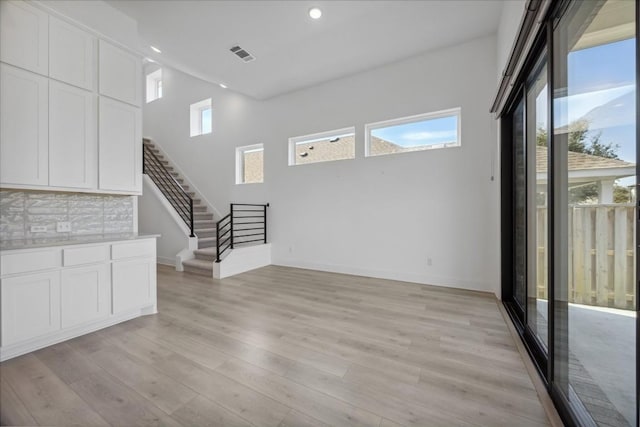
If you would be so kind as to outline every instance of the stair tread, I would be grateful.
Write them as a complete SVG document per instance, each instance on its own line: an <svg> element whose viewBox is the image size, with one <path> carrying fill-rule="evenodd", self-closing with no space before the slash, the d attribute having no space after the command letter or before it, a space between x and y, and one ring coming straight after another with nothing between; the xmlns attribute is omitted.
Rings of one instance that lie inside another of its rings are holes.
<svg viewBox="0 0 640 427"><path fill-rule="evenodd" d="M201 249L198 249L194 250L195 255L196 254L207 255L216 255L216 248L205 248Z"/></svg>
<svg viewBox="0 0 640 427"><path fill-rule="evenodd" d="M199 241L214 241L217 239L214 237L203 237L199 238Z"/></svg>
<svg viewBox="0 0 640 427"><path fill-rule="evenodd" d="M206 269L212 269L213 267L213 262L211 261L207 261L199 259L191 259L183 261L183 264L186 265L197 268Z"/></svg>

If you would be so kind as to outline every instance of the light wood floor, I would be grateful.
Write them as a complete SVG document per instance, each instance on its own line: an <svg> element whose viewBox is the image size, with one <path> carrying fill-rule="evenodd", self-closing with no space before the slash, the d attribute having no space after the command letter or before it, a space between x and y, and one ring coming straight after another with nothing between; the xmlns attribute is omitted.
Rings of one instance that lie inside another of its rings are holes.
<svg viewBox="0 0 640 427"><path fill-rule="evenodd" d="M0 364L0 420L4 425L237 426L444 426L547 426L548 420L493 296L476 293L398 282L271 266L221 281L176 272L161 265L158 276L159 315L144 317L32 353Z"/></svg>

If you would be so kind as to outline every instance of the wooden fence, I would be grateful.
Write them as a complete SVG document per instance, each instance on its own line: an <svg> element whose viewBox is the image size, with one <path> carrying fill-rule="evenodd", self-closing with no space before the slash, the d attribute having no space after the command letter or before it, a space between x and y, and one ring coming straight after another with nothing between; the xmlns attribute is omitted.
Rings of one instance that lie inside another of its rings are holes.
<svg viewBox="0 0 640 427"><path fill-rule="evenodd" d="M570 207L568 220L569 236L568 244L569 254L569 269L568 273L569 293L569 302L606 307L613 307L623 309L633 309L636 303L635 286L635 222L633 205L583 205ZM541 207L537 213L537 267L536 271L538 298L547 300L547 250L549 246L547 240L547 207Z"/></svg>

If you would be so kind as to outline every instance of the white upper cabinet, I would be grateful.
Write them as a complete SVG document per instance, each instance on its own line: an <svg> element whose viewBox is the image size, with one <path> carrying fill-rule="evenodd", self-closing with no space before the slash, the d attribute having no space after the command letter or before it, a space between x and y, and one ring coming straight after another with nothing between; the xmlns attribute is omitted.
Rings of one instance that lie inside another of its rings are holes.
<svg viewBox="0 0 640 427"><path fill-rule="evenodd" d="M99 107L99 189L104 190L110 190L131 192L141 194L142 190L142 148L141 113L140 109L124 103L107 98L101 97Z"/></svg>
<svg viewBox="0 0 640 427"><path fill-rule="evenodd" d="M93 188L97 187L97 179L96 98L93 93L52 80L50 84L49 97L49 185L58 187Z"/></svg>
<svg viewBox="0 0 640 427"><path fill-rule="evenodd" d="M142 66L140 57L102 39L90 29L77 26L62 16L42 10L38 2L0 0L0 187L127 194L142 194L142 122L140 106L142 97Z"/></svg>
<svg viewBox="0 0 640 427"><path fill-rule="evenodd" d="M140 107L142 94L142 67L140 58L124 50L114 46L100 39L99 46L99 93Z"/></svg>
<svg viewBox="0 0 640 427"><path fill-rule="evenodd" d="M21 184L41 186L47 186L48 180L48 78L4 64L0 64L0 184Z"/></svg>
<svg viewBox="0 0 640 427"><path fill-rule="evenodd" d="M8 1L2 0L0 4L0 60L7 63L44 75L48 74L48 17L47 13L22 1Z"/></svg>
<svg viewBox="0 0 640 427"><path fill-rule="evenodd" d="M49 22L49 77L89 90L94 90L96 68L95 64L97 40L94 36L70 24L51 16Z"/></svg>

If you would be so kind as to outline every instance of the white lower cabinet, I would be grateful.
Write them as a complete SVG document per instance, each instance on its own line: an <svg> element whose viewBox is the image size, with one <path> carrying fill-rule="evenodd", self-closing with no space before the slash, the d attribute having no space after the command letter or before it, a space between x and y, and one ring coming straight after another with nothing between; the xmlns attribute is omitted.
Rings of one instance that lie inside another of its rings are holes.
<svg viewBox="0 0 640 427"><path fill-rule="evenodd" d="M46 273L33 274L1 279L1 302L2 316L1 321L2 347L41 336L56 331L60 330L60 271Z"/></svg>
<svg viewBox="0 0 640 427"><path fill-rule="evenodd" d="M156 312L156 264L155 237L133 240L31 249L25 249L0 252L0 263L2 267L0 281L0 361L4 360L139 316Z"/></svg>
<svg viewBox="0 0 640 427"><path fill-rule="evenodd" d="M101 264L91 266L66 269L62 271L61 284L61 322L62 328L75 326L107 317L110 313L111 302L110 295L109 265Z"/></svg>
<svg viewBox="0 0 640 427"><path fill-rule="evenodd" d="M133 308L150 304L155 300L156 272L155 259L148 259L146 260L135 260L115 262L112 265L112 269L113 315L130 310Z"/></svg>

